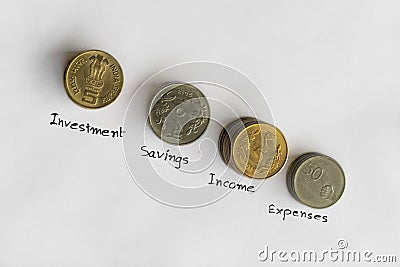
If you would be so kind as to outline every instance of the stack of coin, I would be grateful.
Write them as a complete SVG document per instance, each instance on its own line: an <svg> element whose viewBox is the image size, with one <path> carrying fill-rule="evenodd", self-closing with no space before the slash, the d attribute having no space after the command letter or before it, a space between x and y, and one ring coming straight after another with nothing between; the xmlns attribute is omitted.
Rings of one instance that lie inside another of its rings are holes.
<svg viewBox="0 0 400 267"><path fill-rule="evenodd" d="M288 153L288 149L286 139L280 130L274 126L251 117L243 117L228 124L222 131L219 138L219 148L220 154L225 163L233 168L240 173L252 178L268 178L279 172L287 161Z"/></svg>
<svg viewBox="0 0 400 267"><path fill-rule="evenodd" d="M74 103L86 108L100 108L108 105L114 101L120 93L123 85L123 77L122 68L114 57L104 51L96 50L90 50L79 54L67 65L64 76L64 86L68 95Z"/></svg>
<svg viewBox="0 0 400 267"><path fill-rule="evenodd" d="M198 139L204 132L208 126L210 115L210 110L208 102L203 93L197 88L191 84L177 83L171 83L164 86L158 91L151 104L149 115L149 121L152 129L156 135L164 141L172 144L181 145L190 143Z"/></svg>
<svg viewBox="0 0 400 267"><path fill-rule="evenodd" d="M318 153L311 152L299 156L290 166L287 173L287 181L288 189L295 199L308 206L315 208L325 208L330 206L337 202L343 193L345 186L345 178L344 173L338 162L328 156Z"/></svg>

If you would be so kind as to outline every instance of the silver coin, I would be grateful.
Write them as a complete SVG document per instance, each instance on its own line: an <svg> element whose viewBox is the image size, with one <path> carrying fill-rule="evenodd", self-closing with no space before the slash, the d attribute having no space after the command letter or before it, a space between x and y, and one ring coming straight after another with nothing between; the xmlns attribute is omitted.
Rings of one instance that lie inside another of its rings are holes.
<svg viewBox="0 0 400 267"><path fill-rule="evenodd" d="M210 111L208 101L202 92L197 88L190 84L178 83L171 83L162 87L157 93L152 102L149 115L149 121L152 129L156 135L164 141L172 144L181 145L190 143L198 139L204 132L208 126L210 115Z"/></svg>
<svg viewBox="0 0 400 267"><path fill-rule="evenodd" d="M315 208L326 208L336 203L343 194L345 186L345 176L343 170L337 161L332 158L322 154L311 152L299 156L291 165L288 170L287 177L287 183L289 191L297 200L306 205Z"/></svg>

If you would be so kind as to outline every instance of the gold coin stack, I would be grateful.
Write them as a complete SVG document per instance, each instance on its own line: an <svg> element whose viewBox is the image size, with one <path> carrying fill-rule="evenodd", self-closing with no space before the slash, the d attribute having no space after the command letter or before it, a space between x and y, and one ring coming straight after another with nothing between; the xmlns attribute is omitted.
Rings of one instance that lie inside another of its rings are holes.
<svg viewBox="0 0 400 267"><path fill-rule="evenodd" d="M288 158L288 148L286 140L281 131L276 127L267 123L259 121L255 118L249 117L243 117L228 124L222 131L219 138L219 148L220 154L225 163L240 173L252 178L256 178L263 179L268 178L276 174L282 169Z"/></svg>

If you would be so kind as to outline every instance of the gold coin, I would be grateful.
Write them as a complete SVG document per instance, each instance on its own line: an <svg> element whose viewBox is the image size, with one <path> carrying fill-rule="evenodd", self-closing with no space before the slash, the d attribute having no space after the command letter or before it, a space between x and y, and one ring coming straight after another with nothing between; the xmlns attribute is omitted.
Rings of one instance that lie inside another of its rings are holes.
<svg viewBox="0 0 400 267"><path fill-rule="evenodd" d="M67 93L73 102L85 108L100 108L108 105L114 101L120 93L123 85L123 74L122 69L116 59L106 52L98 50L89 50L78 55L67 65L64 76L64 85Z"/></svg>
<svg viewBox="0 0 400 267"><path fill-rule="evenodd" d="M219 143L220 153L223 159L227 164L232 166L239 172L251 178L268 178L276 174L282 169L286 162L288 157L288 146L285 138L281 131L276 127L267 123L259 122L256 118L242 118L231 123L221 132Z"/></svg>

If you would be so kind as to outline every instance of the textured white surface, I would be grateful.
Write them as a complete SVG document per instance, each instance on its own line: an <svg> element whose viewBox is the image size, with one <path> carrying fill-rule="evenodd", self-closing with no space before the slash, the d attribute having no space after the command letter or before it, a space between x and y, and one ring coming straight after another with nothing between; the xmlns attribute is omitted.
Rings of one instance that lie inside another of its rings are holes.
<svg viewBox="0 0 400 267"><path fill-rule="evenodd" d="M1 52L0 76L2 93L0 155L0 266L261 266L271 264L258 261L257 254L266 245L273 249L321 250L336 246L338 238L346 239L351 249L370 250L378 254L400 255L400 178L398 168L400 141L400 1L195 1L11 1L3 4L0 12ZM329 215L329 224L292 218L282 221L279 216L267 214L267 204L315 212L295 201L286 190L285 170L267 182L252 196L236 191L215 204L197 209L178 209L163 205L144 194L132 180L125 164L121 141L82 134L49 126L50 112L57 112L66 119L91 123L103 128L118 128L123 122L124 112L137 87L153 73L171 65L192 60L208 60L233 66L247 75L259 86L270 104L276 124L287 136L291 153L289 163L296 155L309 151L318 151L334 157L341 163L347 176L346 191L337 205L317 212ZM82 109L71 102L64 91L62 77L66 62L76 52L93 48L103 49L114 55L123 67L125 78L124 89L116 101L107 108L95 111Z"/></svg>

